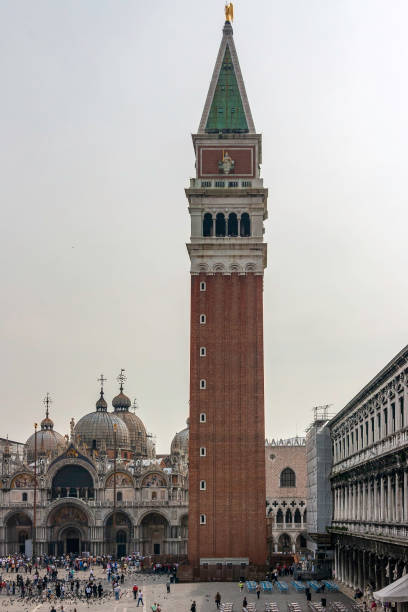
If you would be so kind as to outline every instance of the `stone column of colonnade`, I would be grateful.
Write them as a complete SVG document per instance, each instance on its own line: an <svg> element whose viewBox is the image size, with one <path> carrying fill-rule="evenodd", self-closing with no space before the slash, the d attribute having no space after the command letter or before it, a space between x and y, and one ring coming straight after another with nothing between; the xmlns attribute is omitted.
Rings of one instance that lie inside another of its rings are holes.
<svg viewBox="0 0 408 612"><path fill-rule="evenodd" d="M401 473L397 472L371 477L357 482L344 490L340 487L337 491L337 499L336 503L337 509L336 520L344 519L368 521L408 522L408 471ZM350 506L350 498L353 498Z"/></svg>
<svg viewBox="0 0 408 612"><path fill-rule="evenodd" d="M396 523L408 522L408 471L404 470L360 479L352 483L338 485L334 490L334 508L333 519L339 521L345 520L364 521L370 521Z"/></svg>

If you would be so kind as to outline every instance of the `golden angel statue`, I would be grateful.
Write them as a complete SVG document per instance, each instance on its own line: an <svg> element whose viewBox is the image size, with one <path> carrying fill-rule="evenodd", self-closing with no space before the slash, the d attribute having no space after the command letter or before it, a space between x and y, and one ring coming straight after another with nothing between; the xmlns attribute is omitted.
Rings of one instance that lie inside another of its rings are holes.
<svg viewBox="0 0 408 612"><path fill-rule="evenodd" d="M229 2L229 3L225 5L225 13L226 21L232 22L233 20L233 6L232 2Z"/></svg>

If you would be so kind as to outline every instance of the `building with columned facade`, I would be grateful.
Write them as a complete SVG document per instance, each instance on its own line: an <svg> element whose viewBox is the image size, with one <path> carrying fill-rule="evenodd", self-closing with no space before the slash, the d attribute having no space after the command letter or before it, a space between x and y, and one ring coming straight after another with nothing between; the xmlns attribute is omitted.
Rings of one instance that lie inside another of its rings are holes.
<svg viewBox="0 0 408 612"><path fill-rule="evenodd" d="M335 560L334 565L337 578L352 587L364 587L369 583L377 590L406 573L408 564L408 346L401 350L329 423L333 460L330 477L331 483L333 510L331 525L327 525L331 534Z"/></svg>

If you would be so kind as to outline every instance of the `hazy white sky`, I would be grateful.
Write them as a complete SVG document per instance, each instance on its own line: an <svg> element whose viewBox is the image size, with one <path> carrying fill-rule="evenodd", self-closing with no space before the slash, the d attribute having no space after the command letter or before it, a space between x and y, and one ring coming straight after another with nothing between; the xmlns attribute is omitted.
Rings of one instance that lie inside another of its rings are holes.
<svg viewBox="0 0 408 612"><path fill-rule="evenodd" d="M174 432L183 428L188 412L189 358L189 262L185 244L189 238L189 222L184 189L195 170L190 134L197 129L221 37L224 0L157 0L151 3L140 0L3 0L0 4L0 54L1 348L1 435L24 441L43 414L42 398L48 390L54 399L51 415L59 432L67 433L71 416L77 419L94 409L100 372L107 376L106 397L109 402L117 390L116 375L126 367L128 396L140 400L139 416L157 437L158 451L166 452ZM408 45L406 31L408 4L405 0L236 0L234 31L236 45L257 130L263 133L263 178L269 188L268 265L265 276L265 349L266 431L269 438L302 434L311 419L313 405L332 402L337 411L407 342L407 237Z"/></svg>

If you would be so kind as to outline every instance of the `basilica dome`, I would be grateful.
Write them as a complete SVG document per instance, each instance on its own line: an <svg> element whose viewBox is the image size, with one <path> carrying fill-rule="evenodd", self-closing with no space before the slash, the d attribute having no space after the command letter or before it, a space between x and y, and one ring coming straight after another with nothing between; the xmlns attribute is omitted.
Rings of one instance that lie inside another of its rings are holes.
<svg viewBox="0 0 408 612"><path fill-rule="evenodd" d="M185 422L187 423L187 427L179 432L175 435L171 444L171 455L178 455L187 457L189 449L189 419Z"/></svg>
<svg viewBox="0 0 408 612"><path fill-rule="evenodd" d="M26 442L27 462L31 463L35 461L35 436L37 436L37 457L44 455L52 455L62 451L66 444L65 437L53 429L54 425L53 421L49 418L48 409L47 407L46 416L41 422L41 428L36 434L34 433L30 436Z"/></svg>
<svg viewBox="0 0 408 612"><path fill-rule="evenodd" d="M145 456L147 455L147 435L145 427L141 419L132 412L129 411L131 404L130 398L123 393L123 380L121 380L120 391L118 395L112 400L112 405L114 408L114 414L122 420L126 425L128 429L131 449L140 455Z"/></svg>
<svg viewBox="0 0 408 612"><path fill-rule="evenodd" d="M111 450L115 448L115 432L114 427L116 424L116 449L130 449L130 442L129 433L126 424L115 414L107 412L107 404L103 396L103 390L96 404L96 411L88 414L81 418L75 426L74 433L78 444L85 444L89 450L100 450L102 449Z"/></svg>

